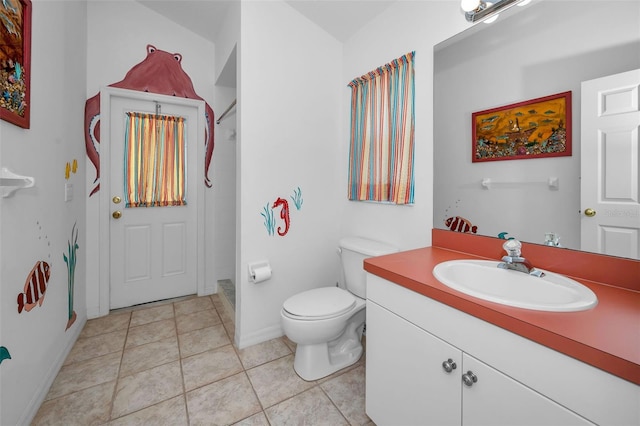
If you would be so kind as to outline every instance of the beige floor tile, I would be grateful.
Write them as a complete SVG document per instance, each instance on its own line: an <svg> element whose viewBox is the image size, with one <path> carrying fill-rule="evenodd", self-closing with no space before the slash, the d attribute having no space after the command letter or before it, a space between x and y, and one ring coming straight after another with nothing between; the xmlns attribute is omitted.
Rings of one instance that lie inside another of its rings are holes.
<svg viewBox="0 0 640 426"><path fill-rule="evenodd" d="M239 355L245 369L250 369L257 366L291 354L291 351L281 338L277 338L239 350Z"/></svg>
<svg viewBox="0 0 640 426"><path fill-rule="evenodd" d="M364 425L370 421L365 412L365 366L360 366L319 385L352 425Z"/></svg>
<svg viewBox="0 0 640 426"><path fill-rule="evenodd" d="M357 362L349 366L343 368L335 372L328 376L321 378L317 380L318 384L321 384L327 381L331 380L344 374L354 369L364 365L364 356L362 356Z"/></svg>
<svg viewBox="0 0 640 426"><path fill-rule="evenodd" d="M44 400L49 400L104 383L115 380L117 376L121 358L123 352L117 352L95 358L70 364L62 367Z"/></svg>
<svg viewBox="0 0 640 426"><path fill-rule="evenodd" d="M92 387L58 398L43 403L36 416L31 424L32 426L49 425L63 425L67 426L78 425L95 425L104 424L109 418L109 413L111 406L111 400L116 381L112 381Z"/></svg>
<svg viewBox="0 0 640 426"><path fill-rule="evenodd" d="M224 303L225 296L220 294L215 294L210 297L215 308L219 310L223 307ZM222 292L222 290L219 286L219 291Z"/></svg>
<svg viewBox="0 0 640 426"><path fill-rule="evenodd" d="M79 338L76 342L66 359L63 365L86 360L114 352L122 351L127 334L127 330L124 329L116 331L85 338Z"/></svg>
<svg viewBox="0 0 640 426"><path fill-rule="evenodd" d="M242 365L231 344L223 347L205 352L186 358L182 358L182 367L185 389L188 391L238 373L243 370Z"/></svg>
<svg viewBox="0 0 640 426"><path fill-rule="evenodd" d="M225 378L187 393L187 406L191 425L226 425L231 424L261 411L261 406L244 372Z"/></svg>
<svg viewBox="0 0 640 426"><path fill-rule="evenodd" d="M119 376L122 377L133 374L161 365L166 364L170 362L179 360L180 356L178 346L177 338L175 336L164 339L143 345L125 349L122 360Z"/></svg>
<svg viewBox="0 0 640 426"><path fill-rule="evenodd" d="M167 338L176 336L176 331L175 322L172 318L163 320L152 322L138 326L132 327L129 330L125 347L129 348L134 346L141 345Z"/></svg>
<svg viewBox="0 0 640 426"><path fill-rule="evenodd" d="M294 356L290 355L259 366L249 370L247 370L247 374L254 388L263 407L269 407L308 389L314 386L315 382L307 382L301 379L295 372L293 368L293 364Z"/></svg>
<svg viewBox="0 0 640 426"><path fill-rule="evenodd" d="M141 325L174 317L174 311L173 304L166 304L158 306L139 310L131 312L131 321L130 326L132 327Z"/></svg>
<svg viewBox="0 0 640 426"><path fill-rule="evenodd" d="M324 393L318 387L314 387L306 391L265 410L269 422L273 425L325 425L329 426L350 425L347 421Z"/></svg>
<svg viewBox="0 0 640 426"><path fill-rule="evenodd" d="M269 423L264 413L262 411L252 416L242 420L234 424L234 426L269 426Z"/></svg>
<svg viewBox="0 0 640 426"><path fill-rule="evenodd" d="M130 311L125 313L115 314L93 319L87 321L79 337L84 338L95 336L101 334L108 333L120 330L126 330L129 326L131 315Z"/></svg>
<svg viewBox="0 0 640 426"><path fill-rule="evenodd" d="M227 309L223 306L221 307L216 307L216 311L217 311L223 323L228 322L235 322L235 312L234 312L229 309Z"/></svg>
<svg viewBox="0 0 640 426"><path fill-rule="evenodd" d="M186 314L176 317L177 334L181 334L219 324L221 323L220 317L214 309L207 310Z"/></svg>
<svg viewBox="0 0 640 426"><path fill-rule="evenodd" d="M189 422L187 416L185 400L183 394L176 397L114 420L109 423L109 426L147 426L156 425L179 426L188 426Z"/></svg>
<svg viewBox="0 0 640 426"><path fill-rule="evenodd" d="M182 394L183 390L180 366L180 362L176 361L171 363L163 365L129 376L121 378L118 382L112 410L111 417L113 419L129 414Z"/></svg>
<svg viewBox="0 0 640 426"><path fill-rule="evenodd" d="M231 343L222 324L220 324L215 326L193 331L185 334L182 334L178 336L180 347L180 354L182 358L185 358L196 354L227 345Z"/></svg>
<svg viewBox="0 0 640 426"><path fill-rule="evenodd" d="M230 322L224 322L223 325L231 341L234 341L235 337L235 325L234 323L229 321Z"/></svg>
<svg viewBox="0 0 640 426"><path fill-rule="evenodd" d="M285 344L289 347L292 352L293 353L295 354L297 346L297 344L289 339L287 336L283 336L282 339Z"/></svg>
<svg viewBox="0 0 640 426"><path fill-rule="evenodd" d="M234 334L233 312L229 315L218 294L204 297L189 297L121 310L104 317L88 321L50 389L33 424L75 425L187 425L189 418L192 424L234 424L248 426L288 425L333 425L345 424L375 426L364 412L364 357L352 366L318 381L307 382L296 376L293 366L296 344L283 336L239 351L233 346Z"/></svg>
<svg viewBox="0 0 640 426"><path fill-rule="evenodd" d="M213 304L209 296L199 297L194 298L184 301L174 303L175 313L176 317L179 316L210 309L213 309Z"/></svg>

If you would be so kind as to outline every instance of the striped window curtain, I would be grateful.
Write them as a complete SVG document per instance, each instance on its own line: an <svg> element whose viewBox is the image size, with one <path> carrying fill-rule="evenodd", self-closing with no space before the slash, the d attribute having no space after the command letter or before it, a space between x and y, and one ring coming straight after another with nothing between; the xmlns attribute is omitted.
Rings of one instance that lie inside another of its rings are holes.
<svg viewBox="0 0 640 426"><path fill-rule="evenodd" d="M400 204L414 204L414 60L415 52L411 52L349 83L352 90L351 111L351 127L348 196L350 200L367 200Z"/></svg>
<svg viewBox="0 0 640 426"><path fill-rule="evenodd" d="M153 207L186 205L185 193L186 189L186 165L184 117L178 117L135 112L126 112L124 159L124 190L126 207Z"/></svg>

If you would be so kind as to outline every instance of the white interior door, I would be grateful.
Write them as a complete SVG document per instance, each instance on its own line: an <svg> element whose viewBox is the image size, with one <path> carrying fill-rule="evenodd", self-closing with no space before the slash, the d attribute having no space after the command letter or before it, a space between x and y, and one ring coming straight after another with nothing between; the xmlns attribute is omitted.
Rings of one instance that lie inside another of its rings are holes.
<svg viewBox="0 0 640 426"><path fill-rule="evenodd" d="M581 212L581 246L583 250L617 256L640 259L640 176L638 170L640 155L639 146L640 114L639 92L640 86L640 69L583 82L581 94Z"/></svg>
<svg viewBox="0 0 640 426"><path fill-rule="evenodd" d="M197 266L198 258L198 211L200 203L197 186L203 179L198 179L199 161L198 148L202 146L202 140L198 140L198 106L176 103L173 97L156 95L153 100L132 99L128 97L111 96L109 123L109 139L110 162L108 183L101 191L108 190L108 211L101 212L109 219L109 255L110 309L117 308L196 293L198 288ZM186 165L186 205L157 207L126 207L124 189L125 147L125 134L126 112L136 112L157 113L156 104L161 105L160 114L185 117Z"/></svg>

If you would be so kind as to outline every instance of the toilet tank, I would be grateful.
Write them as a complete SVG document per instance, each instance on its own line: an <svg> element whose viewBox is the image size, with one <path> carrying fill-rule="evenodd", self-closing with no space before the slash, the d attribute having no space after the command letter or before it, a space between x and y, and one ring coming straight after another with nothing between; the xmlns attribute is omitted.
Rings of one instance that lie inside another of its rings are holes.
<svg viewBox="0 0 640 426"><path fill-rule="evenodd" d="M345 285L348 291L363 299L366 298L366 273L363 268L363 262L365 258L373 257L398 252L398 248L390 244L358 237L345 237L339 241L341 257L341 261L345 279Z"/></svg>

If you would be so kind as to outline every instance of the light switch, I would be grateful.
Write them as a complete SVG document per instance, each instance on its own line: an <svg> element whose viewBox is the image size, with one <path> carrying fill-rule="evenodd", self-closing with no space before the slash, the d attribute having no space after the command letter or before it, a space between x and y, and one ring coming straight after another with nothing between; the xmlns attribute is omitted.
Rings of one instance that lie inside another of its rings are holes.
<svg viewBox="0 0 640 426"><path fill-rule="evenodd" d="M65 183L65 187L64 198L65 202L68 202L72 200L73 198L73 184L69 183Z"/></svg>

